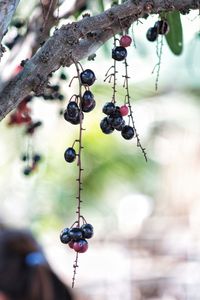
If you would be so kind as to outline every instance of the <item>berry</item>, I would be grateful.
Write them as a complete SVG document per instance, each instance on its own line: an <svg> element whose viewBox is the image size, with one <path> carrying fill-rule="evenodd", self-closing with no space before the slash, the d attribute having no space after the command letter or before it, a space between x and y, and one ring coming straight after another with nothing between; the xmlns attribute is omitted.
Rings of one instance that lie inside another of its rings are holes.
<svg viewBox="0 0 200 300"><path fill-rule="evenodd" d="M130 125L125 125L122 130L121 133L122 137L125 139L129 140L133 138L135 134L135 132L133 128L134 127L128 126Z"/></svg>
<svg viewBox="0 0 200 300"><path fill-rule="evenodd" d="M67 112L67 110L65 110L64 115L64 119L74 125L80 124L80 108L78 111L78 115L74 117L70 117ZM82 120L84 119L84 115L82 111L81 116L82 116Z"/></svg>
<svg viewBox="0 0 200 300"><path fill-rule="evenodd" d="M122 125L123 121L124 121L122 117L123 116L117 116L115 117L110 119L111 126L116 129L117 128Z"/></svg>
<svg viewBox="0 0 200 300"><path fill-rule="evenodd" d="M120 47L117 47L113 49L112 50L112 57L114 60L121 61L125 59L127 55L127 51L124 47L118 46Z"/></svg>
<svg viewBox="0 0 200 300"><path fill-rule="evenodd" d="M62 80L66 80L67 79L67 75L66 77L65 73L61 73L60 76L61 81Z"/></svg>
<svg viewBox="0 0 200 300"><path fill-rule="evenodd" d="M74 101L70 101L67 106L66 110L69 117L72 118L76 118L79 114L79 108L76 102Z"/></svg>
<svg viewBox="0 0 200 300"><path fill-rule="evenodd" d="M73 239L75 241L79 241L81 238L82 240L83 234L81 229L77 227L74 227L70 229L69 234L72 240Z"/></svg>
<svg viewBox="0 0 200 300"><path fill-rule="evenodd" d="M62 230L60 234L60 239L62 243L66 244L70 242L71 240L70 233L69 235L70 229L68 228L66 228Z"/></svg>
<svg viewBox="0 0 200 300"><path fill-rule="evenodd" d="M130 36L126 35L125 35L121 37L119 42L120 44L120 46L125 47L125 48L130 46L132 42L132 40Z"/></svg>
<svg viewBox="0 0 200 300"><path fill-rule="evenodd" d="M73 249L74 243L74 241L72 239L68 244L71 249Z"/></svg>
<svg viewBox="0 0 200 300"><path fill-rule="evenodd" d="M30 174L32 170L32 168L30 167L26 167L23 172L24 175L26 176L30 175Z"/></svg>
<svg viewBox="0 0 200 300"><path fill-rule="evenodd" d="M75 242L74 241L73 248L74 250L79 253L83 253L87 251L88 247L88 243L85 239L81 239L79 240Z"/></svg>
<svg viewBox="0 0 200 300"><path fill-rule="evenodd" d="M158 31L156 27L152 27L150 28L149 28L146 34L147 40L151 41L152 42L153 42L157 39L158 35Z"/></svg>
<svg viewBox="0 0 200 300"><path fill-rule="evenodd" d="M154 26L156 28L157 28L158 35L159 34L164 35L168 33L169 31L169 26L167 22L168 21L162 20L160 20L156 22Z"/></svg>
<svg viewBox="0 0 200 300"><path fill-rule="evenodd" d="M81 107L83 112L89 112L93 110L96 105L96 102L95 102L93 94L89 91L85 91L82 97L81 102Z"/></svg>
<svg viewBox="0 0 200 300"><path fill-rule="evenodd" d="M35 162L39 162L41 159L41 155L37 154L36 153L33 157L33 161Z"/></svg>
<svg viewBox="0 0 200 300"><path fill-rule="evenodd" d="M93 226L90 224L85 224L81 226L81 229L83 233L83 237L86 239L90 239L93 235L94 231L93 233Z"/></svg>
<svg viewBox="0 0 200 300"><path fill-rule="evenodd" d="M66 161L70 163L73 162L76 158L76 154L75 150L71 147L67 149L66 150L64 154L64 157Z"/></svg>
<svg viewBox="0 0 200 300"><path fill-rule="evenodd" d="M118 131L120 131L124 128L125 124L125 121L123 120L119 126L118 126L114 128Z"/></svg>
<svg viewBox="0 0 200 300"><path fill-rule="evenodd" d="M28 155L27 154L23 154L21 157L22 162L23 161L27 161L28 157Z"/></svg>
<svg viewBox="0 0 200 300"><path fill-rule="evenodd" d="M103 107L102 111L103 111L104 114L109 115L113 114L114 113L116 108L114 103L112 102L107 102Z"/></svg>
<svg viewBox="0 0 200 300"><path fill-rule="evenodd" d="M108 134L112 133L114 130L114 129L111 125L109 120L106 116L100 123L100 127L103 133Z"/></svg>
<svg viewBox="0 0 200 300"><path fill-rule="evenodd" d="M93 84L96 79L95 75L93 71L89 69L84 70L80 75L80 78L83 85L87 85L90 86Z"/></svg>
<svg viewBox="0 0 200 300"><path fill-rule="evenodd" d="M121 116L126 116L128 114L129 110L127 106L125 105L124 105L120 107L120 110Z"/></svg>

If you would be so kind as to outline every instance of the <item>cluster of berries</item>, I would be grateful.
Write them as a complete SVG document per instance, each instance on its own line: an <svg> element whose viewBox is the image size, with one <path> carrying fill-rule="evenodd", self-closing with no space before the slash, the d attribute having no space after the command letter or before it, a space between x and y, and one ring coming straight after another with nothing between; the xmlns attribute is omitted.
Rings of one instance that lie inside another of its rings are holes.
<svg viewBox="0 0 200 300"><path fill-rule="evenodd" d="M73 250L79 253L83 253L87 251L88 247L88 243L86 239L91 239L94 233L92 224L86 223L85 225L84 223L81 227L77 227L67 228L63 229L60 234L60 239L62 243L67 244L68 244L70 248L75 249Z"/></svg>
<svg viewBox="0 0 200 300"><path fill-rule="evenodd" d="M109 102L104 105L102 112L108 116L104 118L103 118L100 124L100 127L103 133L108 134L112 133L115 128L117 131L121 131L121 134L123 138L128 140L133 138L135 134L134 128L130 126L125 124L125 120L122 118L127 115L128 115L129 110L127 106L126 105L120 106L122 107L116 106L113 102Z"/></svg>
<svg viewBox="0 0 200 300"><path fill-rule="evenodd" d="M147 40L153 42L157 40L159 34L162 35L166 35L169 31L169 26L166 20L161 20L157 21L154 25L154 26L149 28L146 34Z"/></svg>
<svg viewBox="0 0 200 300"><path fill-rule="evenodd" d="M81 97L80 101L78 101L76 94L75 97L76 97L75 101L70 100L64 112L64 119L74 125L80 124L81 120L85 119L84 118L84 113L86 113L90 112L95 108L96 104L95 99L94 101L94 96L90 90L86 88L86 90ZM93 71L89 69L87 69L80 73L80 80L82 85L88 88L90 86L94 83L96 79L95 75ZM66 161L71 163L72 162L76 159L76 152L73 147L68 147L64 153L64 157Z"/></svg>
<svg viewBox="0 0 200 300"><path fill-rule="evenodd" d="M127 52L126 47L129 47L131 45L132 41L131 37L127 35L123 35L120 39L119 41L120 45L121 46L116 46L116 47L112 49L112 58L117 61L121 61L125 59L127 56Z"/></svg>
<svg viewBox="0 0 200 300"><path fill-rule="evenodd" d="M60 86L59 81L58 82L58 83L53 85L49 85L47 89L45 90L44 94L40 95L42 96L44 100L57 100L62 101L64 100L64 96L61 92L60 90ZM67 78L66 74L63 72L62 71L59 75L59 76L58 80L62 80L66 80ZM53 75L52 72L49 76L50 77L54 76Z"/></svg>
<svg viewBox="0 0 200 300"><path fill-rule="evenodd" d="M33 174L31 173L36 170L38 164L41 160L41 155L37 153L36 153L31 156L31 157L27 154L23 154L21 158L21 160L27 163L27 166L24 168L23 173L26 176L31 175L29 174Z"/></svg>

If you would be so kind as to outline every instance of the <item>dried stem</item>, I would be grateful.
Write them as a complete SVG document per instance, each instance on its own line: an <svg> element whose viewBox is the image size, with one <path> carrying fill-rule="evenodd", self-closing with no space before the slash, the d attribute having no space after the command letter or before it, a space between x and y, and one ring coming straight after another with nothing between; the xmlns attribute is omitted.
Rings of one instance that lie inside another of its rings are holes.
<svg viewBox="0 0 200 300"><path fill-rule="evenodd" d="M145 149L142 145L140 141L140 139L135 126L135 122L134 121L132 108L130 100L131 100L129 90L129 84L128 80L130 77L128 75L128 66L126 58L124 62L125 66L125 75L123 76L124 78L124 85L123 85L126 90L126 92L125 101L129 108L129 120L131 120L132 124L133 127L135 131L135 135L137 140L137 148L138 146L141 150L144 156L146 163L147 161L147 154Z"/></svg>

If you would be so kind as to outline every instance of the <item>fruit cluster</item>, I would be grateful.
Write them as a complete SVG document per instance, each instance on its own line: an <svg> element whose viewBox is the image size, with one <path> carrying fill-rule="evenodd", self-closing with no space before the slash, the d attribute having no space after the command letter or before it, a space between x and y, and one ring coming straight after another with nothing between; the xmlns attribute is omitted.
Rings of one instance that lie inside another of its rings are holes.
<svg viewBox="0 0 200 300"><path fill-rule="evenodd" d="M31 174L36 170L38 164L41 160L41 155L37 153L33 154L32 155L32 156L27 155L29 154L23 154L21 158L21 160L27 163L27 166L24 168L23 173L26 177L27 176Z"/></svg>
<svg viewBox="0 0 200 300"><path fill-rule="evenodd" d="M103 118L100 124L100 127L103 133L108 134L112 133L114 130L121 131L121 134L123 138L129 140L133 138L135 134L134 128L130 126L125 124L125 121L123 117L124 116L128 115L129 110L128 106L124 105L120 107L115 105L113 102L109 102L104 105L103 109L103 113L107 115L107 117Z"/></svg>
<svg viewBox="0 0 200 300"><path fill-rule="evenodd" d="M60 238L61 242L65 244L68 244L70 248L79 253L83 253L87 251L88 247L88 244L87 239L93 238L92 237L94 233L92 224L86 223L79 227L66 228L61 231Z"/></svg>
<svg viewBox="0 0 200 300"><path fill-rule="evenodd" d="M120 39L119 41L120 45L121 46L115 46L112 50L112 58L117 61L123 61L127 56L127 52L126 47L129 47L131 45L132 41L131 37L127 35L123 35Z"/></svg>
<svg viewBox="0 0 200 300"><path fill-rule="evenodd" d="M147 40L153 42L157 40L159 34L162 35L166 35L169 31L169 26L166 20L161 20L157 21L154 25L154 26L149 28L146 34Z"/></svg>

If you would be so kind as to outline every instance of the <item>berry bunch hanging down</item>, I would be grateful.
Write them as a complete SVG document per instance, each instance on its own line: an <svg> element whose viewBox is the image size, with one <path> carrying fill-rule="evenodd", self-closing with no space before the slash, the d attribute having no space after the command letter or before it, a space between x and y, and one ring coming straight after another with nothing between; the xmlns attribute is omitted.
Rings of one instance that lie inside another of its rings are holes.
<svg viewBox="0 0 200 300"><path fill-rule="evenodd" d="M169 31L169 26L166 20L158 20L154 25L154 26L149 28L146 34L147 40L152 42L156 41L159 35L166 35Z"/></svg>
<svg viewBox="0 0 200 300"><path fill-rule="evenodd" d="M137 132L134 123L132 107L130 102L130 98L128 80L129 78L127 68L128 67L127 60L127 47L131 46L132 40L129 35L122 35L119 41L115 36L114 39L114 47L112 50L113 66L110 67L105 75L106 76L104 81L108 81L110 84L113 79L113 85L112 87L113 91L112 100L104 105L102 110L107 116L102 119L100 123L100 127L103 133L107 134L111 134L115 130L120 131L121 135L124 139L129 140L135 137L137 140L137 145L142 151L146 161L147 161L147 156L145 150L142 146ZM124 61L125 67L125 75L123 75L124 79L124 88L126 89L126 93L123 105L119 106L116 103L116 97L117 89L116 91L117 83L117 61ZM117 45L117 41L119 42L119 46Z"/></svg>
<svg viewBox="0 0 200 300"><path fill-rule="evenodd" d="M80 64L81 63L74 62L76 67L77 75L70 81L70 87L74 78L77 78L79 83L79 93L72 96L64 112L64 119L71 124L75 125L79 124L79 138L75 140L72 146L67 148L64 153L64 158L66 162L71 163L77 160L78 172L78 177L76 180L78 185L77 204L77 208L76 213L78 218L70 228L66 228L62 230L60 235L60 239L62 243L67 244L76 252L76 256L75 261L73 265L74 271L72 281L72 288L75 284L75 278L78 265L78 254L86 252L88 248L88 244L87 239L90 239L93 235L93 226L87 223L85 219L81 214L82 193L82 174L83 170L82 163L82 149L83 151L82 134L84 129L83 126L84 113L88 113L92 111L96 104L94 97L92 93L89 88L94 83L96 79L95 75L93 71L89 69L84 70ZM78 150L75 149L75 147L78 143ZM82 94L82 88L86 89ZM82 68L82 72L80 72L80 67Z"/></svg>

